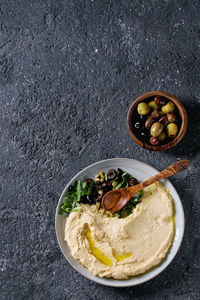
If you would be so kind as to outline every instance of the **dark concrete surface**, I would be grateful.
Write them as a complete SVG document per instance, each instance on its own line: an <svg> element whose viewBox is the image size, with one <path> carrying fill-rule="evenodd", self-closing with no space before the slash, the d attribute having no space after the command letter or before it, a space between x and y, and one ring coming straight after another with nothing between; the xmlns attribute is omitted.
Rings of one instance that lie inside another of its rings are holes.
<svg viewBox="0 0 200 300"><path fill-rule="evenodd" d="M183 300L200 299L200 216L199 180L200 174L200 37L200 1L120 0L97 0L45 1L0 0L0 127L1 131L0 144L0 220L1 224L0 255L0 299L158 299ZM186 220L185 236L179 253L169 267L161 274L151 281L140 286L120 289L101 286L82 277L69 265L61 253L56 240L54 225L54 215L59 196L69 179L83 168L94 162L111 157L125 157L138 159L155 167L161 169L181 158L188 158L192 164L189 169L171 179L182 199ZM155 89L169 91L181 99L188 111L189 117L189 129L183 141L175 148L162 153L149 152L142 149L133 143L127 132L125 122L127 109L134 98L146 91Z"/></svg>

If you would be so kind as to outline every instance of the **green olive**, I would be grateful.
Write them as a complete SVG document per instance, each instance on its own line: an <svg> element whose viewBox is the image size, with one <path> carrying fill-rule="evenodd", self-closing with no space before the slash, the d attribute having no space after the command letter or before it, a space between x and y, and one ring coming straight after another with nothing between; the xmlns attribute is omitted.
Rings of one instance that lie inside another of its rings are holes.
<svg viewBox="0 0 200 300"><path fill-rule="evenodd" d="M162 112L165 114L173 112L175 108L175 106L173 102L169 101L166 105L162 106Z"/></svg>
<svg viewBox="0 0 200 300"><path fill-rule="evenodd" d="M161 132L162 134L163 128L163 124L159 122L155 122L151 127L150 132L151 136L156 137L160 136Z"/></svg>
<svg viewBox="0 0 200 300"><path fill-rule="evenodd" d="M150 101L148 104L150 107L156 110L160 109L159 108L159 105L154 101Z"/></svg>
<svg viewBox="0 0 200 300"><path fill-rule="evenodd" d="M137 107L137 112L138 110L139 115L147 115L149 113L150 109L149 105L147 103L143 102L139 103Z"/></svg>
<svg viewBox="0 0 200 300"><path fill-rule="evenodd" d="M167 134L168 136L172 138L176 136L178 132L178 128L177 124L173 123L169 123L166 128Z"/></svg>
<svg viewBox="0 0 200 300"><path fill-rule="evenodd" d="M163 131L158 137L159 141L162 142L167 138L165 137L167 137L165 132Z"/></svg>

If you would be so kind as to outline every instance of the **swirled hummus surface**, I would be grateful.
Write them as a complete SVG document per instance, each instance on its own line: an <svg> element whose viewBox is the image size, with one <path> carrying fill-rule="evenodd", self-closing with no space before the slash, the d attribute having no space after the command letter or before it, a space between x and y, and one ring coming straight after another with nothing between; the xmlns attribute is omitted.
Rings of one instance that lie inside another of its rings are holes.
<svg viewBox="0 0 200 300"><path fill-rule="evenodd" d="M95 205L82 205L82 212L72 212L66 220L65 233L65 238L71 250L72 256L82 265L95 275L102 277L111 277L117 279L126 279L131 276L137 275L145 272L159 264L166 256L172 244L174 233L174 217L173 202L172 198L166 190L160 183L155 183L145 190L141 203L137 205L132 214L125 218L112 217L102 209L98 210Z"/></svg>

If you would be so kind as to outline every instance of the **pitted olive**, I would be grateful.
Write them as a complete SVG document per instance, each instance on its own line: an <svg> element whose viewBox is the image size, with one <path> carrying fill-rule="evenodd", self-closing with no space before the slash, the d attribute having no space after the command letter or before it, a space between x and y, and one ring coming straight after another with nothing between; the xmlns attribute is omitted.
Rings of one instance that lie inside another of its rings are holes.
<svg viewBox="0 0 200 300"><path fill-rule="evenodd" d="M168 121L166 115L163 115L159 120L159 122L163 124L164 128L168 123Z"/></svg>
<svg viewBox="0 0 200 300"><path fill-rule="evenodd" d="M168 121L173 123L177 121L176 115L172 112L173 113L167 113L167 119Z"/></svg>
<svg viewBox="0 0 200 300"><path fill-rule="evenodd" d="M167 104L162 107L162 112L165 114L173 112L175 108L175 106L173 102L169 101Z"/></svg>
<svg viewBox="0 0 200 300"><path fill-rule="evenodd" d="M112 169L108 171L107 176L108 179L111 180L115 179L117 176L117 171L116 173L115 169Z"/></svg>
<svg viewBox="0 0 200 300"><path fill-rule="evenodd" d="M159 108L159 106L155 101L151 101L148 103L150 107L156 110L160 109Z"/></svg>
<svg viewBox="0 0 200 300"><path fill-rule="evenodd" d="M178 132L178 127L176 123L169 123L166 128L167 134L168 136L172 138L176 136Z"/></svg>
<svg viewBox="0 0 200 300"><path fill-rule="evenodd" d="M154 110L151 114L151 118L152 118L156 119L160 117L160 114L158 110Z"/></svg>
<svg viewBox="0 0 200 300"><path fill-rule="evenodd" d="M156 104L161 105L162 106L166 104L166 101L163 97L159 96L155 96L154 100Z"/></svg>
<svg viewBox="0 0 200 300"><path fill-rule="evenodd" d="M138 180L135 178L131 178L130 180L129 178L128 184L129 186L133 186L139 184Z"/></svg>
<svg viewBox="0 0 200 300"><path fill-rule="evenodd" d="M137 107L137 112L138 110L139 115L147 115L149 113L150 109L149 105L147 103L143 102L139 103Z"/></svg>
<svg viewBox="0 0 200 300"><path fill-rule="evenodd" d="M158 137L159 141L162 142L166 140L166 136L167 137L165 132L163 131Z"/></svg>
<svg viewBox="0 0 200 300"><path fill-rule="evenodd" d="M149 116L146 121L145 123L145 127L146 129L150 129L152 125L155 121L151 116Z"/></svg>
<svg viewBox="0 0 200 300"><path fill-rule="evenodd" d="M88 178L85 180L87 186L91 185L90 184L93 180L94 179Z"/></svg>
<svg viewBox="0 0 200 300"><path fill-rule="evenodd" d="M155 122L151 127L150 132L151 136L156 137L157 137L162 133L163 129L163 124L159 122Z"/></svg>

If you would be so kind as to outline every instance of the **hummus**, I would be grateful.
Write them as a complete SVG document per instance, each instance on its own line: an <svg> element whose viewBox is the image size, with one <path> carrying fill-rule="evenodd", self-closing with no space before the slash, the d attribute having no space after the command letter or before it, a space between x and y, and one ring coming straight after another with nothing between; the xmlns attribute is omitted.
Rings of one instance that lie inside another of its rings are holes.
<svg viewBox="0 0 200 300"><path fill-rule="evenodd" d="M82 265L95 275L102 277L111 277L117 279L126 279L131 276L137 275L145 272L159 264L166 256L172 244L174 233L174 219L173 200L162 184L156 183L145 189L141 202L137 205L132 214L125 218L112 217L102 209L98 210L95 205L82 205L82 212L72 212L66 220L65 233L65 239L71 249L72 256Z"/></svg>

